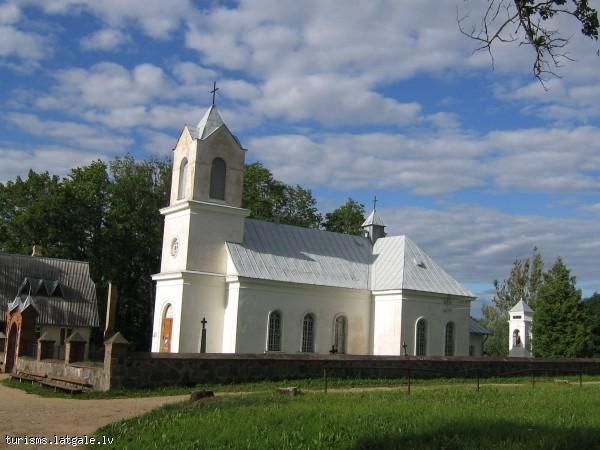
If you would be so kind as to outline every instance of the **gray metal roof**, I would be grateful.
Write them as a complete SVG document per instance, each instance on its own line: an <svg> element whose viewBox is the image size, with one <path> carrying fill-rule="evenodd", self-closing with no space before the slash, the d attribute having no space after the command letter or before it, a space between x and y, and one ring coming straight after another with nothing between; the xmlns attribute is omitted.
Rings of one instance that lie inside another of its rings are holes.
<svg viewBox="0 0 600 450"><path fill-rule="evenodd" d="M361 225L363 227L374 225L386 227L383 220L379 214L374 210L373 210Z"/></svg>
<svg viewBox="0 0 600 450"><path fill-rule="evenodd" d="M362 237L247 219L245 219L244 242L240 244L227 242L227 246L239 275L245 277L306 284L363 289L367 289L371 246L370 242Z"/></svg>
<svg viewBox="0 0 600 450"><path fill-rule="evenodd" d="M67 326L99 326L99 322L95 286L90 277L88 263L84 262L43 257L36 257L20 255L12 255L0 253L0 310L5 311L9 305L23 309L31 305L40 313L37 320L39 324Z"/></svg>
<svg viewBox="0 0 600 450"><path fill-rule="evenodd" d="M469 297L475 296L449 275L412 241L404 236L379 238L373 246L369 240L362 237L247 219L245 223L244 240L241 244L228 242L227 246L238 275L243 277L306 284L358 289L385 290L403 289Z"/></svg>
<svg viewBox="0 0 600 450"><path fill-rule="evenodd" d="M485 327L478 321L472 317L470 317L469 326L469 332L472 334L477 334L488 335L492 334L490 330L489 330Z"/></svg>
<svg viewBox="0 0 600 450"><path fill-rule="evenodd" d="M405 236L391 236L377 239L373 251L374 258L371 279L371 290L387 290L402 289L470 297L475 296L448 274L411 240Z"/></svg>
<svg viewBox="0 0 600 450"><path fill-rule="evenodd" d="M528 314L533 314L534 312L528 304L521 299L518 303L509 310L509 314L510 313L520 312Z"/></svg>
<svg viewBox="0 0 600 450"><path fill-rule="evenodd" d="M225 124L215 105L211 105L197 125L196 130L196 135L195 137L202 140L206 138L219 128Z"/></svg>

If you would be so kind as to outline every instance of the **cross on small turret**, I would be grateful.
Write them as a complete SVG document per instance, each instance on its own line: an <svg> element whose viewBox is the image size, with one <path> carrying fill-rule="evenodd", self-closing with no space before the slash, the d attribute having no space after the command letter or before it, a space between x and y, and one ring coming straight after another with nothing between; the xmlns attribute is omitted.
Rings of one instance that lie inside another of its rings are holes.
<svg viewBox="0 0 600 450"><path fill-rule="evenodd" d="M212 104L214 107L215 103L215 93L220 89L216 87L216 81L214 81L213 84L213 90L212 90L208 92L212 93Z"/></svg>
<svg viewBox="0 0 600 450"><path fill-rule="evenodd" d="M205 317L204 316L201 322L202 326L202 329L205 329L205 325L207 324L207 321Z"/></svg>
<svg viewBox="0 0 600 450"><path fill-rule="evenodd" d="M378 201L376 196L374 196L373 205L373 209L375 212L376 208L376 205Z"/></svg>

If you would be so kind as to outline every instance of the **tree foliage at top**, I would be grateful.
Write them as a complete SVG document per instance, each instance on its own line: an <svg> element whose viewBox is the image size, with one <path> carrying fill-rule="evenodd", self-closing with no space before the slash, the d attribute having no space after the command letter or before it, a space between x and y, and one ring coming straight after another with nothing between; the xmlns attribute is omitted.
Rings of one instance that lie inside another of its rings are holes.
<svg viewBox="0 0 600 450"><path fill-rule="evenodd" d="M590 0L488 0L488 5L478 26L474 26L469 30L464 30L469 15L457 19L460 31L474 40L478 41L480 45L478 49L489 52L493 64L493 55L492 48L494 44L515 42L531 47L534 52L533 70L534 76L543 84L545 76L554 74L556 68L561 66L564 60L572 60L565 51L570 39L555 27L556 19L563 16L574 18L581 27L581 34L594 40L598 40L599 23L597 11L590 6Z"/></svg>
<svg viewBox="0 0 600 450"><path fill-rule="evenodd" d="M365 219L365 210L363 205L350 198L345 203L333 211L325 215L324 228L328 231L336 232L355 235L360 235L362 230L361 226Z"/></svg>
<svg viewBox="0 0 600 450"><path fill-rule="evenodd" d="M316 206L316 201L311 191L298 185L292 186L275 179L269 169L265 168L260 162L245 165L242 206L250 211L250 218L312 228L319 228L322 218Z"/></svg>
<svg viewBox="0 0 600 450"><path fill-rule="evenodd" d="M160 256L163 222L158 210L167 204L171 172L170 163L158 160L136 161L130 156L112 160L108 166L99 160L86 166L74 169L63 179L44 173L40 174L30 171L26 180L19 178L0 185L0 251L11 253L30 254L33 244L42 244L44 256L89 261L92 279L96 282L100 317L104 320L107 281L112 280L119 288L119 303L117 311L117 328L123 331L138 349L147 350L151 334L154 288L150 276L160 270Z"/></svg>
<svg viewBox="0 0 600 450"><path fill-rule="evenodd" d="M581 291L576 288L576 280L564 263L559 257L553 266L544 276L544 280L537 295L536 309L534 310L533 329L533 344L535 357L578 357L585 356L589 351L589 332L581 298Z"/></svg>
<svg viewBox="0 0 600 450"><path fill-rule="evenodd" d="M494 356L504 356L508 355L509 316L508 312L521 298L535 310L537 294L543 280L543 258L535 246L532 255L528 258L515 260L508 278L502 281L494 280L495 294L493 300L493 305L487 305L483 307L483 324L493 333L487 339L484 345L484 351L488 354Z"/></svg>

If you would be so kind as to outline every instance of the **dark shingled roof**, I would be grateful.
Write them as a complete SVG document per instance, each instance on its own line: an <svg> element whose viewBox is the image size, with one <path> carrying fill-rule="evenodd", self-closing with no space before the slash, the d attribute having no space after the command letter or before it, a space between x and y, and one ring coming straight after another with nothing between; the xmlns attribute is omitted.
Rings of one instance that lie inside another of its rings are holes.
<svg viewBox="0 0 600 450"><path fill-rule="evenodd" d="M9 304L21 307L31 303L39 313L37 324L76 327L99 327L99 320L95 286L89 274L89 267L87 262L41 257L14 255L0 253L0 310L3 318Z"/></svg>
<svg viewBox="0 0 600 450"><path fill-rule="evenodd" d="M492 334L490 330L489 330L485 327L478 321L472 317L470 317L469 327L470 329L470 333L473 334L488 335Z"/></svg>

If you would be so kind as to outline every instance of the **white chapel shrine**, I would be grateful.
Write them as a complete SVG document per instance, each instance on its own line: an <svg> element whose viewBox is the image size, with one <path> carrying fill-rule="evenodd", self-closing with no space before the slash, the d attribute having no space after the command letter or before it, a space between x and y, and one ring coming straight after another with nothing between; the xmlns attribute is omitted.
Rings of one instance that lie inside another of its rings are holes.
<svg viewBox="0 0 600 450"><path fill-rule="evenodd" d="M249 212L242 208L243 171L246 151L225 124L214 104L207 111L197 126L185 126L173 153L173 172L170 205L160 210L165 220L160 274L153 275L156 285L152 346L154 352L264 353L271 352L327 354L331 352L365 355L466 356L474 352L470 342L470 305L475 296L448 274L407 236L386 236L384 221L374 210L363 224L364 235L356 236L254 220L247 217Z"/></svg>

